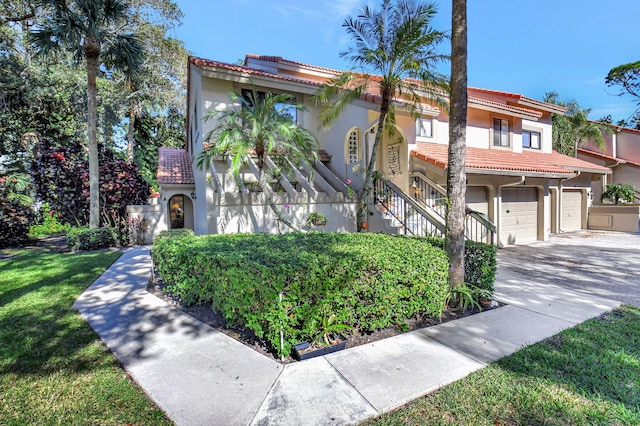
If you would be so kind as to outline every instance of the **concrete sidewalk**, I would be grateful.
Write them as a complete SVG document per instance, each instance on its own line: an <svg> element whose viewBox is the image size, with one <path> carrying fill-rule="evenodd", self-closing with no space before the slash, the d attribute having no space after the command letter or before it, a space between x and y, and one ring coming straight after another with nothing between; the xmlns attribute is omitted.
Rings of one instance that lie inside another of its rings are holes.
<svg viewBox="0 0 640 426"><path fill-rule="evenodd" d="M497 298L509 306L298 363L282 365L257 353L244 345L172 307L146 291L151 265L148 246L130 249L81 295L74 305L148 395L179 425L299 425L354 424L383 413L459 379L495 360L619 306L619 302L592 296L556 286L531 281L509 271L499 272L495 287Z"/></svg>

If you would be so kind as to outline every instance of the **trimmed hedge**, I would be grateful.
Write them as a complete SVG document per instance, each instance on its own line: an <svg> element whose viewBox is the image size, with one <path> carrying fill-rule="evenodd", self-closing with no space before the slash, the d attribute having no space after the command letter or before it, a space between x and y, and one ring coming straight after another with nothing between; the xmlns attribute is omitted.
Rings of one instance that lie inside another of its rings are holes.
<svg viewBox="0 0 640 426"><path fill-rule="evenodd" d="M117 245L118 239L118 229L115 227L104 227L92 229L82 227L80 228L71 228L66 232L67 240L67 244L70 250L74 251L81 250L93 250L118 246Z"/></svg>
<svg viewBox="0 0 640 426"><path fill-rule="evenodd" d="M266 339L280 356L288 356L294 344L303 341L321 341L325 333L342 330L347 326L362 332L369 332L393 325L406 326L406 320L418 313L433 316L441 315L448 294L447 277L448 262L444 251L434 247L424 238L368 233L311 233L211 235L200 237L189 235L168 238L164 235L156 239L151 254L159 273L171 285L167 288L187 304L208 302L223 314L228 323L248 327L259 337Z"/></svg>
<svg viewBox="0 0 640 426"><path fill-rule="evenodd" d="M465 243L465 282L472 285L481 290L488 295L493 295L494 291L494 285L497 267L497 262L496 258L497 250L497 246L484 243L467 240ZM433 246L444 249L445 243L444 238L434 237L425 237Z"/></svg>

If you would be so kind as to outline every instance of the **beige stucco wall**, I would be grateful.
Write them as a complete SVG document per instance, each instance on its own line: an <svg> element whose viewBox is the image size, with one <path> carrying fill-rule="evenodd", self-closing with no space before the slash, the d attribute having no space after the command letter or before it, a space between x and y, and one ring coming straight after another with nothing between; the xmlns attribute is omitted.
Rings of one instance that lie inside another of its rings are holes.
<svg viewBox="0 0 640 426"><path fill-rule="evenodd" d="M636 131L624 130L616 135L616 142L617 158L619 158L637 163L640 163L640 132Z"/></svg>
<svg viewBox="0 0 640 426"><path fill-rule="evenodd" d="M258 232L275 233L290 232L290 228L280 222L270 206L266 204L264 194L260 193L225 193L216 198L216 202L208 208L211 212L208 225L208 233L213 234L244 233ZM319 196L316 200L312 200L305 194L300 194L295 199L285 194L275 194L274 198L279 211L289 220L297 226L304 227L311 212L323 213L327 218L327 225L323 227L312 227L313 230L341 232L356 232L356 203L344 199L341 194L335 199L325 196Z"/></svg>
<svg viewBox="0 0 640 426"><path fill-rule="evenodd" d="M607 230L625 232L639 232L640 214L640 206L610 206L603 205L599 206L593 206L589 208L589 215L588 228L596 230Z"/></svg>

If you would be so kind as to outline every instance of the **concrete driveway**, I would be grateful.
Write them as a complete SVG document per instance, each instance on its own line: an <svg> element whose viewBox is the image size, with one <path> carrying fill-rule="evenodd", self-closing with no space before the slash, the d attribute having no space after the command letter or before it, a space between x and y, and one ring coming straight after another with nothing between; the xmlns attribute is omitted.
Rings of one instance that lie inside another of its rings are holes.
<svg viewBox="0 0 640 426"><path fill-rule="evenodd" d="M552 235L549 241L532 243L527 245L506 247L498 250L498 282L532 282L572 289L598 296L620 301L640 308L640 234L584 230L571 233ZM524 289L501 287L496 287L496 294L504 300L508 300L510 294Z"/></svg>

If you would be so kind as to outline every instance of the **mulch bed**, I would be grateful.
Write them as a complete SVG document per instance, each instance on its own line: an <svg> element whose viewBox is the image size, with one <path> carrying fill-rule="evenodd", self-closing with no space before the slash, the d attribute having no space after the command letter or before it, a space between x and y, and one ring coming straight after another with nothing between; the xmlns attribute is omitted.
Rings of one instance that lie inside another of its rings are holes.
<svg viewBox="0 0 640 426"><path fill-rule="evenodd" d="M176 297L163 291L167 285L161 278L156 276L150 280L147 290L164 301L189 315L231 337L265 356L284 364L296 362L294 358L290 356L280 359L265 341L257 337L251 330L241 327L229 327L221 314L214 310L210 304L185 305ZM396 327L390 327L368 334L353 334L347 336L348 340L346 348L350 348L366 344L407 332L444 323L479 313L479 309L474 309L463 312L448 310L444 311L441 319L428 317L414 318L408 321L406 330L401 330Z"/></svg>

